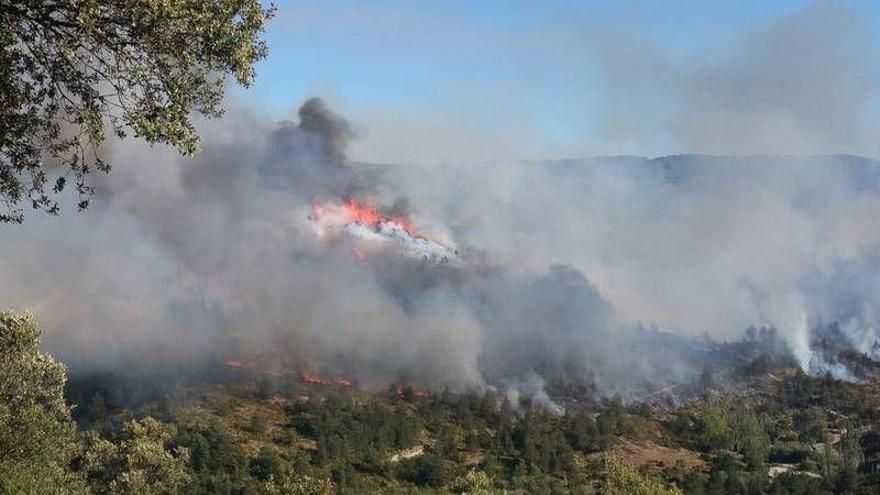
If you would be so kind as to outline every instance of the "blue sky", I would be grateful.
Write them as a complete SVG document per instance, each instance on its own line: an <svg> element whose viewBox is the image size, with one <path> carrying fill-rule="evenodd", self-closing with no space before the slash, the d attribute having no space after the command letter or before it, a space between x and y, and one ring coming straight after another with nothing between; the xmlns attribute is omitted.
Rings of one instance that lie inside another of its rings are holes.
<svg viewBox="0 0 880 495"><path fill-rule="evenodd" d="M674 75L689 71L702 81L715 62L743 50L743 58L760 54L760 48L741 48L753 38L806 11L822 25L823 9L844 10L852 14L838 25L848 31L848 23L857 23L872 45L880 20L880 7L870 2L847 3L845 8L802 1L533 1L360 1L326 0L321 2L277 1L278 13L266 33L271 55L259 64L257 82L251 89L235 91L236 97L278 118L294 115L297 105L310 96L322 96L358 126L362 135L352 152L353 158L377 161L475 161L626 153L657 154L698 150L690 140L665 134L681 115ZM643 87L618 95L620 73L610 75L620 52L629 54L645 70L626 77L627 88L636 76L645 79ZM649 110L650 125L615 122L632 110L625 104L650 94L655 95L637 108ZM666 68L673 74L662 86L651 83L654 63ZM859 145L831 140L828 152ZM791 121L790 113L799 114L788 107L779 121ZM848 58L868 57L871 52L858 52ZM761 141L754 151L759 152L768 144ZM865 38L858 38L853 44L866 44ZM815 29L809 20L802 29ZM876 101L859 104L875 107ZM799 127L817 127L809 122Z"/></svg>

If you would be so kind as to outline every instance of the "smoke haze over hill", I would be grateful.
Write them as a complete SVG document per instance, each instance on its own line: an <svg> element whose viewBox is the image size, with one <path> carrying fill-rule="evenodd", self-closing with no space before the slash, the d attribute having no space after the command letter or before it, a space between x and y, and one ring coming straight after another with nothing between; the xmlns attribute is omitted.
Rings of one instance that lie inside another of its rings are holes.
<svg viewBox="0 0 880 495"><path fill-rule="evenodd" d="M877 291L851 289L872 286L879 267L873 254L880 240L880 176L875 162L853 157L725 157L603 158L576 161L433 167L380 166L344 162L351 126L316 99L304 104L298 122L273 123L247 110L236 110L220 123L205 124L204 151L192 160L127 144L114 150L124 167L107 178L92 212L62 219L42 218L1 233L8 255L0 265L0 292L8 303L34 309L46 327L48 347L78 368L151 367L243 355L350 378L366 389L402 382L456 390L489 387L540 395L544 378L563 375L589 379L604 393L635 393L662 384L691 379L700 372L681 355L639 352L641 336L630 331L641 321L684 334L736 339L747 325L775 325L805 368L823 371L828 365L810 354L810 328L838 320L859 350L871 353L875 340ZM316 236L308 217L315 201L370 200L388 211L406 214L419 233L459 247L462 259L452 264L407 258L396 247L358 238ZM367 248L366 259L353 255L352 248Z"/></svg>
<svg viewBox="0 0 880 495"><path fill-rule="evenodd" d="M306 100L292 119L279 121L249 107L234 106L222 120L199 123L204 150L193 158L127 141L110 146L116 170L99 179L94 205L85 214L29 218L24 226L0 230L0 299L5 305L34 309L45 329L47 347L77 370L146 369L241 357L347 378L370 390L398 383L457 390L486 388L542 396L547 378L566 376L591 382L604 394L636 395L699 376L701 364L674 350L650 347L656 336L636 328L652 324L677 335L737 339L748 325L775 326L803 369L849 377L848 370L813 350L813 329L838 322L843 341L856 351L878 358L880 248L880 163L867 158L813 153L876 151L875 124L863 111L872 105L876 83L873 46L864 33L870 29L854 12L824 3L809 7L751 33L729 57L709 63L680 63L637 43L618 44L599 58L609 85L608 106L595 133L605 144L595 149L681 149L738 156L678 155L655 158L625 156L556 161L379 165L348 159L357 138L370 135L371 122L352 123L320 98ZM388 149L433 139L403 128ZM335 211L332 222L316 221L316 211Z"/></svg>

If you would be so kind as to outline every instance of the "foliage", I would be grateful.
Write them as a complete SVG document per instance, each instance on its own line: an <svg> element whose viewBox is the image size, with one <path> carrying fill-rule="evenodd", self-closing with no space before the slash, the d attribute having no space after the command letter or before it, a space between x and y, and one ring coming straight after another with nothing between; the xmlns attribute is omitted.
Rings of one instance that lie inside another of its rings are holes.
<svg viewBox="0 0 880 495"><path fill-rule="evenodd" d="M40 333L30 312L19 314L9 310L0 311L0 398L0 458L0 493L80 493L84 487L80 475L69 470L69 464L76 451L75 427L63 394L66 377L64 366L39 350Z"/></svg>
<svg viewBox="0 0 880 495"><path fill-rule="evenodd" d="M485 472L471 469L464 475L457 478L453 482L450 490L454 493L458 493L474 495L488 495L492 493L492 483L491 479Z"/></svg>
<svg viewBox="0 0 880 495"><path fill-rule="evenodd" d="M140 421L134 420L126 423L115 442L103 439L93 432L87 434L85 440L85 450L82 455L81 466L88 474L90 485L94 492L133 495L145 495L159 493L177 493L190 481L190 475L185 468L190 456L186 449L169 447L173 432L168 426L148 417Z"/></svg>
<svg viewBox="0 0 880 495"><path fill-rule="evenodd" d="M601 486L600 493L604 495L673 495L684 494L679 488L665 486L662 482L641 475L634 467L615 455L609 454L604 457L605 471Z"/></svg>
<svg viewBox="0 0 880 495"><path fill-rule="evenodd" d="M93 170L108 172L111 166L101 149L105 139L105 125L120 139L130 134L151 144L166 143L189 155L197 150L198 137L190 117L193 110L212 118L222 114L221 104L228 74L243 86L252 83L255 63L266 55L266 47L260 36L274 7L264 8L259 0L64 0L58 1L6 0L0 4L0 200L6 205L0 212L0 221L22 221L22 202L55 214L59 208L53 194L63 191L70 177L74 180L80 208L86 208L93 188L87 179Z"/></svg>
<svg viewBox="0 0 880 495"><path fill-rule="evenodd" d="M727 410L724 405L717 401L708 401L703 404L700 414L700 442L703 448L708 450L715 449L725 449L731 446L733 432L729 426Z"/></svg>
<svg viewBox="0 0 880 495"><path fill-rule="evenodd" d="M793 416L794 426L800 434L800 440L807 442L817 442L822 441L825 429L827 428L827 421L825 413L819 408L811 407L812 408L803 409L796 411Z"/></svg>
<svg viewBox="0 0 880 495"><path fill-rule="evenodd" d="M230 430L218 421L212 421L207 424L182 420L179 425L175 444L186 448L190 453L190 468L194 476L187 493L212 493L223 487L232 490L242 490L247 484L248 473L256 470L250 464L247 454Z"/></svg>
<svg viewBox="0 0 880 495"><path fill-rule="evenodd" d="M753 469L759 468L764 464L771 449L770 441L761 420L752 408L745 406L740 406L735 408L729 413L732 436L732 442L734 450L742 454L746 463Z"/></svg>
<svg viewBox="0 0 880 495"><path fill-rule="evenodd" d="M191 494L384 493L600 493L779 494L876 493L879 485L880 432L874 423L880 400L880 386L837 383L801 375L767 386L770 393L745 398L717 397L666 409L641 404L625 405L618 399L568 405L562 414L526 400L513 404L492 393L443 394L368 394L349 388L307 385L285 387L284 395L261 394L263 381L188 383L188 397L175 388L139 401L129 381L100 378L68 388L69 397L86 403L77 419L83 431L78 438L62 395L65 379L63 367L39 351L39 334L31 316L2 312L0 390L10 399L0 405L0 444L8 454L0 456L0 493L186 493ZM149 417L160 410L164 423Z"/></svg>
<svg viewBox="0 0 880 495"><path fill-rule="evenodd" d="M333 493L334 489L333 483L327 479L319 478L291 473L285 477L284 482L277 482L274 478L267 481L265 485L265 490L268 495L329 495Z"/></svg>

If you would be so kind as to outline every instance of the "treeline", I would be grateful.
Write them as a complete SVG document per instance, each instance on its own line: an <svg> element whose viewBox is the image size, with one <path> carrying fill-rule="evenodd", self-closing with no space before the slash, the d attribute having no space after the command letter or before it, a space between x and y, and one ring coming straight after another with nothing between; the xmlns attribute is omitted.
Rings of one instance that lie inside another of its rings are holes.
<svg viewBox="0 0 880 495"><path fill-rule="evenodd" d="M0 493L215 494L426 493L595 493L784 494L877 493L880 437L876 429L880 392L872 385L855 385L788 372L746 397L705 397L673 410L658 410L644 404L626 405L617 399L601 400L588 407L558 411L532 401L511 402L495 394L440 394L425 396L407 388L370 395L347 388L290 383L278 387L263 377L242 375L243 380L191 387L134 401L112 379L70 388L65 399L65 368L39 350L39 334L30 316L2 311L0 321L0 391L6 399L0 404ZM678 460L641 461L626 450L634 445L674 453Z"/></svg>

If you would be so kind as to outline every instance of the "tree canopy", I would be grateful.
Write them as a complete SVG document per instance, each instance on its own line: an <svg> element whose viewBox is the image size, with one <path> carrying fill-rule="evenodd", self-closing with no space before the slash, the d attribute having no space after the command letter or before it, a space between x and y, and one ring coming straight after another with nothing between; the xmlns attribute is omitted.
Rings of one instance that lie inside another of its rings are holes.
<svg viewBox="0 0 880 495"><path fill-rule="evenodd" d="M760 398L714 397L668 409L624 405L619 399L572 406L561 415L530 400L515 403L491 393L400 395L394 387L385 395L279 377L265 385L255 370L211 370L214 378L176 379L164 389L126 396L124 392L147 381L143 376L80 375L68 383L64 366L40 350L40 333L31 314L0 310L0 489L0 493L191 494L468 493L579 493L660 495L742 493L804 494L877 493L880 437L875 425L879 393L875 384L838 383L831 388L821 379L799 374L786 381L768 382ZM813 421L796 420L805 397L822 409L834 405L822 419L821 444L812 437ZM254 428L253 417L262 417L262 427Z"/></svg>
<svg viewBox="0 0 880 495"><path fill-rule="evenodd" d="M76 428L70 416L70 407L65 403L64 392L66 377L64 366L40 351L40 333L31 313L20 314L4 309L0 313L0 398L0 459L0 493L84 493L84 486L79 476L68 469L76 450Z"/></svg>
<svg viewBox="0 0 880 495"><path fill-rule="evenodd" d="M89 175L95 171L109 172L111 164L102 151L108 130L120 138L132 135L152 144L165 143L188 155L197 151L198 137L191 119L193 111L213 118L222 114L222 100L229 75L245 87L254 80L254 64L268 53L261 35L275 7L265 7L257 0L8 0L0 3L0 204L0 222L22 222L25 205L54 214L59 211L57 196L71 182L75 188L80 209L87 207L93 190Z"/></svg>
<svg viewBox="0 0 880 495"><path fill-rule="evenodd" d="M606 472L601 485L601 493L605 495L683 495L682 491L675 487L669 487L659 481L643 476L631 465L619 457L612 454L605 456L605 468Z"/></svg>

